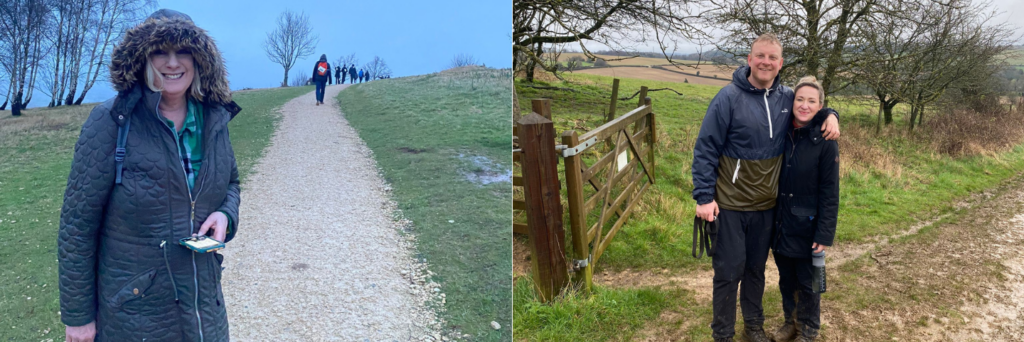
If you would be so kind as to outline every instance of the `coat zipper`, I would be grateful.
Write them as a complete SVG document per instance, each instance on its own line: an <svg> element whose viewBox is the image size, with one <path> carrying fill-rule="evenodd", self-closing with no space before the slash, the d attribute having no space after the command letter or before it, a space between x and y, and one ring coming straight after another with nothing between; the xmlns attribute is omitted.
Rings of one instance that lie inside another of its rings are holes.
<svg viewBox="0 0 1024 342"><path fill-rule="evenodd" d="M769 133L770 139L773 139L773 132L772 121L770 112L769 105L767 98L769 96L770 90L771 89L766 89L765 92L764 99L766 107L766 112L769 125Z"/></svg>
<svg viewBox="0 0 1024 342"><path fill-rule="evenodd" d="M737 163L732 180L732 183L735 184L740 168L740 159L737 159Z"/></svg>
<svg viewBox="0 0 1024 342"><path fill-rule="evenodd" d="M195 261L195 253L193 250L191 254L192 257L193 271L195 290L194 305L199 331L200 342L204 341L202 329L202 320L198 305L198 300L199 292L197 268ZM205 173L199 189L196 192L194 197L190 188L188 191L190 202L190 235L195 233L194 221L195 217L195 207L196 199L201 191L205 178ZM173 127L168 127L165 121L164 126L169 128L175 141L175 150L178 150L178 137ZM184 175L186 184L188 184L187 173L185 167L178 157ZM160 98L158 98L156 111L159 111Z"/></svg>

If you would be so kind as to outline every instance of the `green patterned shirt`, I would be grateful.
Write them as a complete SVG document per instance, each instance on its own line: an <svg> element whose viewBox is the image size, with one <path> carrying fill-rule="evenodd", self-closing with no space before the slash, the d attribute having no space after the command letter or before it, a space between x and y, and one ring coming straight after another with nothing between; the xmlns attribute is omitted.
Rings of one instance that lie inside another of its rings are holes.
<svg viewBox="0 0 1024 342"><path fill-rule="evenodd" d="M202 143L203 111L202 104L190 98L187 103L187 112L183 125L176 130L175 138L178 148L179 157L186 176L188 186L190 191L194 188L196 178L202 165L203 155ZM228 231L230 232L232 228L232 219L225 213L228 218ZM165 118L165 121L169 127L175 127L174 122Z"/></svg>

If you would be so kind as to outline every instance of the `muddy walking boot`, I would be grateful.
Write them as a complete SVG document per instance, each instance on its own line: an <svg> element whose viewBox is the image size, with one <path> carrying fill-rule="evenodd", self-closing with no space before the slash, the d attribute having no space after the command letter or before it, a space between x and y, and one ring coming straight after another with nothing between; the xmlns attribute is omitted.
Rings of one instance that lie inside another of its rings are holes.
<svg viewBox="0 0 1024 342"><path fill-rule="evenodd" d="M807 336L802 334L801 334L793 341L796 342L813 342L816 340L816 336L812 337Z"/></svg>
<svg viewBox="0 0 1024 342"><path fill-rule="evenodd" d="M793 323L787 322L782 326L778 329L775 332L771 337L773 342L788 342L793 340L797 335L797 331L796 327Z"/></svg>
<svg viewBox="0 0 1024 342"><path fill-rule="evenodd" d="M798 337L793 342L814 342L818 335L818 330L814 329L810 329L805 326L803 326L800 332Z"/></svg>
<svg viewBox="0 0 1024 342"><path fill-rule="evenodd" d="M714 339L714 342L734 342L734 339L730 337L731 338L718 338Z"/></svg>
<svg viewBox="0 0 1024 342"><path fill-rule="evenodd" d="M748 342L770 342L770 341L767 335L764 331L762 327L746 327L744 330L744 334Z"/></svg>

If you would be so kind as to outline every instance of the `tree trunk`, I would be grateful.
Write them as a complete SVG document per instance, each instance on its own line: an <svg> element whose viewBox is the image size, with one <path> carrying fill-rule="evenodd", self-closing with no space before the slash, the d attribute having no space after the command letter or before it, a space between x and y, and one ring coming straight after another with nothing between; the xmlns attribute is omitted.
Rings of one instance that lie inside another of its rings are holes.
<svg viewBox="0 0 1024 342"><path fill-rule="evenodd" d="M910 106L910 131L913 131L913 123L914 121L918 121L918 114L919 108L918 110L918 105L915 104Z"/></svg>
<svg viewBox="0 0 1024 342"><path fill-rule="evenodd" d="M22 107L20 101L21 103L21 98L22 94L20 90L19 92L15 94L14 100L13 100L11 109L12 113L12 116L20 116L21 114Z"/></svg>
<svg viewBox="0 0 1024 342"><path fill-rule="evenodd" d="M879 101L878 115L876 129L876 136L880 134L880 130L882 125L883 120L883 116L885 105L884 101Z"/></svg>
<svg viewBox="0 0 1024 342"><path fill-rule="evenodd" d="M284 78L281 87L288 87L288 76L289 70L286 68L285 67Z"/></svg>
<svg viewBox="0 0 1024 342"><path fill-rule="evenodd" d="M895 104L891 104L893 105L886 105L884 108L884 117L885 125L890 125L893 121L892 109L894 108Z"/></svg>

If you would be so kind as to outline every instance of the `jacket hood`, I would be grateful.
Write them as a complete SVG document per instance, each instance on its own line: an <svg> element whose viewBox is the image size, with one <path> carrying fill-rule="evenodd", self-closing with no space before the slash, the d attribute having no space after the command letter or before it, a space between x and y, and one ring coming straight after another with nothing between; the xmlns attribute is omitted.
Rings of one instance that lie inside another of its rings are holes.
<svg viewBox="0 0 1024 342"><path fill-rule="evenodd" d="M732 83L741 89L745 91L759 94L764 92L764 89L758 89L751 84L748 79L751 70L750 66L742 66L734 72ZM770 89L771 93L777 91L781 85L781 76L777 74Z"/></svg>
<svg viewBox="0 0 1024 342"><path fill-rule="evenodd" d="M327 61L327 57L326 54L322 54L319 60L321 62L325 62Z"/></svg>
<svg viewBox="0 0 1024 342"><path fill-rule="evenodd" d="M167 51L187 47L192 53L196 77L200 77L200 86L204 98L200 101L212 104L226 105L232 102L226 70L222 56L214 41L205 30L196 26L187 14L167 9L160 9L152 14L142 23L127 31L119 44L113 50L110 66L110 82L119 93L129 91L137 84L144 86L145 80L144 74L147 57L154 51L160 49Z"/></svg>

